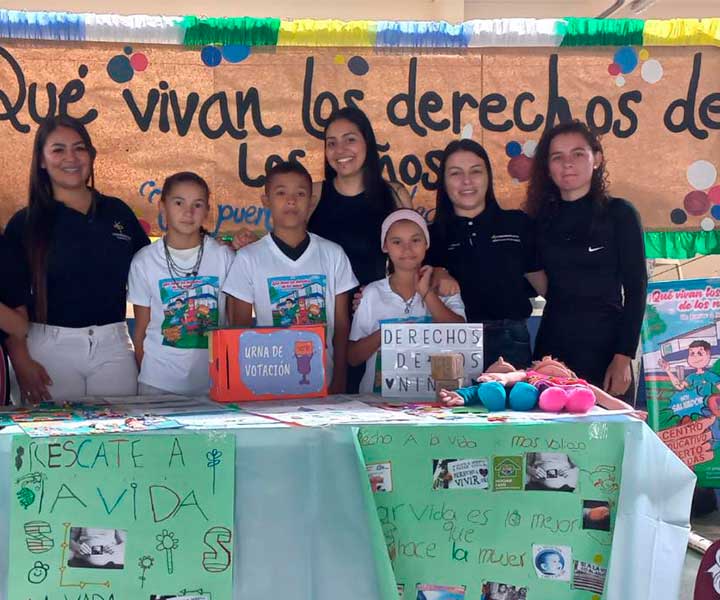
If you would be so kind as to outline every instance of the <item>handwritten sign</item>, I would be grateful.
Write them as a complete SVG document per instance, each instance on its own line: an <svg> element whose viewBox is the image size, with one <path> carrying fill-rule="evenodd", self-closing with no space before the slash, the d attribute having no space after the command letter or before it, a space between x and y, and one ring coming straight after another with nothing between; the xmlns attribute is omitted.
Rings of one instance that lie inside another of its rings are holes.
<svg viewBox="0 0 720 600"><path fill-rule="evenodd" d="M330 111L346 104L357 105L368 114L376 133L383 175L407 186L422 214L432 221L442 148L462 134L484 143L493 162L496 195L507 209L521 207L534 148L545 128L578 117L601 134L612 177L612 193L632 199L641 213L644 226L651 229L684 228L697 231L711 204L704 196L683 202L689 192L705 192L717 183L708 176L719 168L720 142L717 92L720 57L714 48L653 47L649 58L630 48L632 69L618 77L607 73L618 48L467 48L436 53L416 53L403 49L356 49L356 61L346 48L273 48L272 53L253 49L244 61L204 65L200 48L131 44L129 52L146 56L147 68L118 77L113 66L125 59L126 44L5 40L0 48L0 86L5 98L0 113L5 150L1 155L4 180L0 195L0 221L5 222L25 201L33 132L49 111L76 116L88 125L98 152L95 181L102 191L123 198L157 235L165 227L156 206L163 179L172 172L194 168L207 178L212 189L209 229L212 234L245 227L265 233L270 227L269 211L260 204L265 168L283 159L300 160L319 181L323 172L323 133ZM673 209L681 209L683 218L672 218ZM642 148L644 160L636 161L638 148ZM665 160L671 147L674 161Z"/></svg>
<svg viewBox="0 0 720 600"><path fill-rule="evenodd" d="M650 424L664 442L697 474L700 486L720 487L720 458L715 449L720 442L720 373L720 278L651 283L648 287L647 305L643 328L643 358Z"/></svg>
<svg viewBox="0 0 720 600"><path fill-rule="evenodd" d="M419 591L433 590L434 597L467 600L503 598L568 600L579 597L577 590L591 589L601 598L611 552L624 449L624 424L604 423L602 437L595 434L596 423L543 424L514 426L503 424L443 427L374 426L361 428L358 437L367 466L392 465L392 487L378 488L376 468L368 470L374 498L397 581L404 590L404 598L420 598ZM570 492L553 484L560 478L574 475L576 486Z"/></svg>
<svg viewBox="0 0 720 600"><path fill-rule="evenodd" d="M97 600L143 600L174 597L208 600L232 597L234 509L235 437L224 434L145 435L40 438L14 436L12 450L10 517L10 560L9 597L36 600L79 598Z"/></svg>
<svg viewBox="0 0 720 600"><path fill-rule="evenodd" d="M322 324L284 328L231 329L212 331L211 372L212 384L210 394L213 399L219 401L248 401L272 399L318 397L327 395L326 378L325 328Z"/></svg>
<svg viewBox="0 0 720 600"><path fill-rule="evenodd" d="M430 355L445 352L457 352L463 354L464 364L465 385L483 372L482 324L425 324L417 323L409 324L383 323L381 334L382 380L382 396L389 397L433 398L436 396L435 383L431 376Z"/></svg>

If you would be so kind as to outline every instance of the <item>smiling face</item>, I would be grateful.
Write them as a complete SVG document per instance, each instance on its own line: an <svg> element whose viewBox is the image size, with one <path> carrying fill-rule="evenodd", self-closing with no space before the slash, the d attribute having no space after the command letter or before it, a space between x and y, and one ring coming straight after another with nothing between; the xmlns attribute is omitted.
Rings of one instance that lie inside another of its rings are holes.
<svg viewBox="0 0 720 600"><path fill-rule="evenodd" d="M367 154L367 144L358 127L350 121L345 119L338 119L328 126L325 133L325 155L329 164L341 178L355 175L363 170Z"/></svg>
<svg viewBox="0 0 720 600"><path fill-rule="evenodd" d="M704 347L692 347L688 349L688 364L695 369L705 369L709 365L711 358L710 354Z"/></svg>
<svg viewBox="0 0 720 600"><path fill-rule="evenodd" d="M407 220L400 220L393 224L387 232L383 249L389 256L396 270L415 271L422 265L427 249L427 242L423 230L414 222Z"/></svg>
<svg viewBox="0 0 720 600"><path fill-rule="evenodd" d="M555 184L558 188L564 200L576 200L589 192L594 170L599 167L602 160L601 152L593 152L585 137L579 133L569 133L559 134L552 139L549 150L549 174Z"/></svg>
<svg viewBox="0 0 720 600"><path fill-rule="evenodd" d="M40 159L40 167L46 170L54 191L59 188L71 190L84 189L90 177L93 162L91 157L90 150L77 132L67 127L59 127L49 134L43 147Z"/></svg>
<svg viewBox="0 0 720 600"><path fill-rule="evenodd" d="M460 150L448 156L445 163L444 176L445 188L455 213L459 216L472 218L484 211L489 181L488 169L485 161L475 153L464 150Z"/></svg>

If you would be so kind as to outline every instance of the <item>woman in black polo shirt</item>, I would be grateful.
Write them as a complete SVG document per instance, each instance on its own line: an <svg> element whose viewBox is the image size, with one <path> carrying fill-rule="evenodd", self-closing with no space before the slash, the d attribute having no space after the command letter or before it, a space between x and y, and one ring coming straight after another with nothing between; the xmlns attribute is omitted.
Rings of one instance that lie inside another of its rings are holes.
<svg viewBox="0 0 720 600"><path fill-rule="evenodd" d="M308 224L309 231L339 244L348 256L361 287L385 276L386 257L376 242L380 232L380 226L389 213L400 207L411 208L411 201L406 189L400 183L386 181L382 176L375 135L367 117L359 108L345 107L332 113L325 130L325 180L314 185L313 194L318 200Z"/></svg>
<svg viewBox="0 0 720 600"><path fill-rule="evenodd" d="M615 395L624 395L631 383L630 362L636 351L645 307L647 279L642 226L637 211L628 201L607 194L604 154L599 140L583 122L571 121L545 131L536 150L528 193L527 208L529 213L537 218L539 255L548 277L547 301L536 343L536 356L551 354L564 362L581 377Z"/></svg>
<svg viewBox="0 0 720 600"><path fill-rule="evenodd" d="M445 148L439 170L435 220L431 228L431 242L427 262L434 266L444 267L459 284L469 323L483 323L484 361L486 367L501 356L518 368L527 368L532 360L527 320L533 310L529 298L544 292L544 274L538 265L533 225L529 217L521 210L503 210L498 204L494 194L492 169L486 150L478 143L470 139L454 140Z"/></svg>
<svg viewBox="0 0 720 600"><path fill-rule="evenodd" d="M150 242L131 209L119 199L102 195L94 189L93 167L96 151L84 126L76 119L59 115L44 121L37 130L33 148L28 206L15 214L6 227L6 238L26 257L32 293L27 307L31 323L27 340L12 336L8 341L8 348L24 398L32 403L48 399L65 400L90 395L135 395L137 385L137 369L125 319L127 278L133 253Z"/></svg>

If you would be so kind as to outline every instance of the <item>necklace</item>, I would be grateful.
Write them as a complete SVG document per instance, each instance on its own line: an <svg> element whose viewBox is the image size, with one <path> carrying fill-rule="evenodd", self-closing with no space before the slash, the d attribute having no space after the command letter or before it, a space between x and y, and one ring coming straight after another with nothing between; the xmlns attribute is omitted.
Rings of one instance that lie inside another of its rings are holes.
<svg viewBox="0 0 720 600"><path fill-rule="evenodd" d="M393 292L398 295L404 304L404 312L407 316L410 312L414 303L415 297L414 292L409 300L405 300L405 299L393 286L390 282L390 287Z"/></svg>
<svg viewBox="0 0 720 600"><path fill-rule="evenodd" d="M191 277L195 277L198 275L204 252L204 232L201 236L200 244L195 263L190 271L183 269L174 261L165 237L163 237L163 243L167 267L174 284L180 287L185 287L176 280Z"/></svg>

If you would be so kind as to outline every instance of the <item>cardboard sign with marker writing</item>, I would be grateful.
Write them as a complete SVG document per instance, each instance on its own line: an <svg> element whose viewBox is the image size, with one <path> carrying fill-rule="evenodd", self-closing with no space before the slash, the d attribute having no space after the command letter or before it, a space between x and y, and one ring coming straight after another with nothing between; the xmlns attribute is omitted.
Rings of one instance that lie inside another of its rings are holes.
<svg viewBox="0 0 720 600"><path fill-rule="evenodd" d="M228 402L317 397L327 396L325 330L323 324L285 328L226 329L213 331L210 357L211 399L221 402Z"/></svg>

